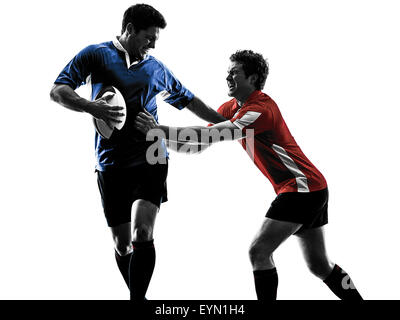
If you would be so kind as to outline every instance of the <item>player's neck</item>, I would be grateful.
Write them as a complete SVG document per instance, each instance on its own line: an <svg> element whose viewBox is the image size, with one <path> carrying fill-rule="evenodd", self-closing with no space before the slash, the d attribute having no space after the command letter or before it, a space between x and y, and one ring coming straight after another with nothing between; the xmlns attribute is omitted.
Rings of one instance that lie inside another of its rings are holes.
<svg viewBox="0 0 400 320"><path fill-rule="evenodd" d="M121 36L117 36L117 39L125 50L128 52L127 40L125 36L124 35L123 33Z"/></svg>
<svg viewBox="0 0 400 320"><path fill-rule="evenodd" d="M123 34L119 37L117 37L118 40L124 49L128 52L130 60L131 63L135 61L139 61L141 59L136 58L136 57L133 53L129 51L128 41L127 37Z"/></svg>
<svg viewBox="0 0 400 320"><path fill-rule="evenodd" d="M249 91L245 92L244 92L240 94L239 94L236 96L235 97L236 100L238 105L239 105L241 108L246 101L247 101L250 96L254 91Z"/></svg>
<svg viewBox="0 0 400 320"><path fill-rule="evenodd" d="M244 103L244 101L242 101L237 98L236 97L236 101L239 106L239 107L243 107L242 106Z"/></svg>

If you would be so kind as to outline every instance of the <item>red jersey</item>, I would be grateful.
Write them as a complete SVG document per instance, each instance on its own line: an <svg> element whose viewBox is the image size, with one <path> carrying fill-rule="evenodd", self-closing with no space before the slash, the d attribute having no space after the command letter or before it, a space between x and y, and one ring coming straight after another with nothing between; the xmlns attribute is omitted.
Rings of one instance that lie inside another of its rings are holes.
<svg viewBox="0 0 400 320"><path fill-rule="evenodd" d="M251 135L244 138L239 141L261 171L271 182L277 194L287 192L310 192L325 189L327 185L325 178L303 153L290 132L284 120L276 103L267 95L260 91L254 91L241 108L237 103L235 98L223 104L218 110L218 112L245 133L249 129L254 129L254 140Z"/></svg>

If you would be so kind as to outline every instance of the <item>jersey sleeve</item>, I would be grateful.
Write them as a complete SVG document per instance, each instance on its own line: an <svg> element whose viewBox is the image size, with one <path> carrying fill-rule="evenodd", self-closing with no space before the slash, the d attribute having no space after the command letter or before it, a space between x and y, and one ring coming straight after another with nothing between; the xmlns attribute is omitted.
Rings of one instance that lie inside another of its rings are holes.
<svg viewBox="0 0 400 320"><path fill-rule="evenodd" d="M232 107L233 102L233 98L232 100L226 102L220 106L217 110L217 112L227 119L229 119L231 118L230 111Z"/></svg>
<svg viewBox="0 0 400 320"><path fill-rule="evenodd" d="M182 85L181 83L175 76L168 68L164 67L165 84L165 88L161 95L164 101L168 103L176 108L180 110L187 106L194 98L194 94Z"/></svg>
<svg viewBox="0 0 400 320"><path fill-rule="evenodd" d="M250 129L254 130L254 134L258 134L265 131L269 131L273 129L273 120L272 113L264 108L258 107L247 106L239 111L230 121L244 133L246 133L246 130Z"/></svg>
<svg viewBox="0 0 400 320"><path fill-rule="evenodd" d="M61 72L57 78L54 83L57 84L66 84L72 87L74 90L86 83L86 80L91 73L91 70L96 58L94 46L88 46L77 54L65 67Z"/></svg>

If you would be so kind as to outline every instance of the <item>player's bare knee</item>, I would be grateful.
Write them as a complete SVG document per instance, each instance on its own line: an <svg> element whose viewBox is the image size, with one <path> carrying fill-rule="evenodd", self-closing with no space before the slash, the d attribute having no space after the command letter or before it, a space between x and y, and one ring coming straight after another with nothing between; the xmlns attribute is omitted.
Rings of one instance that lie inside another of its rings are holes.
<svg viewBox="0 0 400 320"><path fill-rule="evenodd" d="M330 261L325 261L321 259L316 259L311 261L307 261L307 264L308 268L313 275L323 280L329 275L332 270L333 266L332 268Z"/></svg>
<svg viewBox="0 0 400 320"><path fill-rule="evenodd" d="M268 250L268 247L262 245L259 243L256 242L252 243L249 249L249 257L252 264L253 265L262 263L266 261L270 261L272 258L272 254L271 250Z"/></svg>
<svg viewBox="0 0 400 320"><path fill-rule="evenodd" d="M152 240L153 236L151 227L146 225L141 225L136 227L135 227L133 231L133 241L140 241L138 242L148 241Z"/></svg>
<svg viewBox="0 0 400 320"><path fill-rule="evenodd" d="M125 256L132 252L133 248L131 243L119 242L121 241L116 240L115 243L115 249L120 256Z"/></svg>

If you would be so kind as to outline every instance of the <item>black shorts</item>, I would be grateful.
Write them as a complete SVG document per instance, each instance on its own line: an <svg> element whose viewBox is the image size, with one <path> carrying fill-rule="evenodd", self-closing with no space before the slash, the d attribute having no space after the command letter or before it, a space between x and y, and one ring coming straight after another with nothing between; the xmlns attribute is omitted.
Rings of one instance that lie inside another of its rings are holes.
<svg viewBox="0 0 400 320"><path fill-rule="evenodd" d="M323 189L323 190L305 193L296 192L282 193L278 195L271 205L266 215L266 217L277 220L303 224L303 225L298 232L308 229L320 227L328 223L328 189Z"/></svg>
<svg viewBox="0 0 400 320"><path fill-rule="evenodd" d="M146 163L130 168L110 170L102 172L97 170L97 179L105 216L109 227L114 227L124 223L131 222L131 209L134 201L140 199L148 201L159 207L161 203L168 201L167 192L166 180L168 172L168 164L158 164L152 165Z"/></svg>

